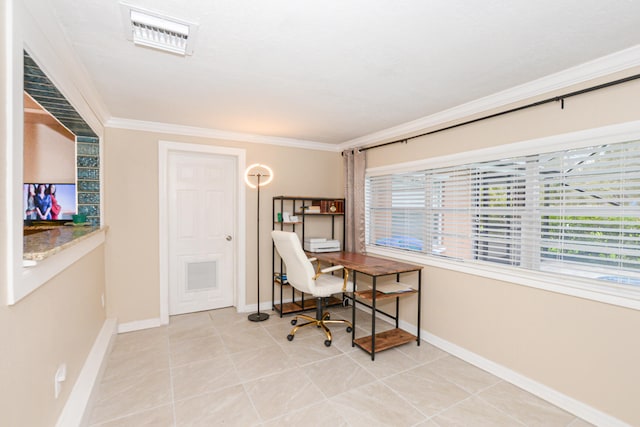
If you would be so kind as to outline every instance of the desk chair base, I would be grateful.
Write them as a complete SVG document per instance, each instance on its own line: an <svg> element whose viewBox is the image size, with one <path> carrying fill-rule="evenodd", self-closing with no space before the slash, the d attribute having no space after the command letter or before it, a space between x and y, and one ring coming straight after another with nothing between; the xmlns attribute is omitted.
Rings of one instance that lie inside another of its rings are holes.
<svg viewBox="0 0 640 427"><path fill-rule="evenodd" d="M325 325L330 324L347 324L346 332L349 333L353 330L351 322L344 320L330 320L330 313L322 313L322 299L318 297L317 306L316 318L304 314L296 315L294 319L291 320L291 324L295 326L287 337L289 341L293 340L296 332L301 328L308 326L314 325L317 327L322 329L327 339L323 342L327 347L331 346L332 340L332 335L330 329ZM307 321L308 322L298 325L297 325L299 318Z"/></svg>

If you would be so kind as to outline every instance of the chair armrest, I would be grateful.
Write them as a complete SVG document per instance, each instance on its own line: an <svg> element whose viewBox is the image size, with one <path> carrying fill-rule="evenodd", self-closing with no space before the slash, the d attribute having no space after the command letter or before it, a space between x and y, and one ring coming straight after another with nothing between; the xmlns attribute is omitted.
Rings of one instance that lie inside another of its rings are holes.
<svg viewBox="0 0 640 427"><path fill-rule="evenodd" d="M320 264L318 264L318 269L316 274L313 279L316 279L323 274L329 273L333 271L343 270L343 280L344 278L342 292L347 292L347 287L349 272L349 270L345 268L341 265L336 265L324 268L320 270Z"/></svg>
<svg viewBox="0 0 640 427"><path fill-rule="evenodd" d="M344 266L340 265L336 265L328 267L327 267L320 270L320 272L324 274L334 271L342 269L344 269Z"/></svg>

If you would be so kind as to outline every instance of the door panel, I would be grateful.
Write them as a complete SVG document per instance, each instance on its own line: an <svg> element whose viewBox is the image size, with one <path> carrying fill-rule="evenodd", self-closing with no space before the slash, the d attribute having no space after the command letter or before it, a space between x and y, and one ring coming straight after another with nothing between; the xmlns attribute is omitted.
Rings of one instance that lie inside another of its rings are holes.
<svg viewBox="0 0 640 427"><path fill-rule="evenodd" d="M169 167L168 182L170 204L168 213L169 225L169 314L177 314L232 306L235 286L234 265L235 243L232 237L235 229L235 188L236 166L235 159L228 156L198 153L170 152L168 163Z"/></svg>

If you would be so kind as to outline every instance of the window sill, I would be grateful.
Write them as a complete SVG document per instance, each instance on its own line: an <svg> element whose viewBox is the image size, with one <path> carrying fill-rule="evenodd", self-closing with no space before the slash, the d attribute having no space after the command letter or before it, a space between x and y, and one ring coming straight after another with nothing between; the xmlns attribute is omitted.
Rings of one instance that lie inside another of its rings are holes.
<svg viewBox="0 0 640 427"><path fill-rule="evenodd" d="M640 290L636 290L624 285L618 285L614 283L609 284L587 278L565 275L561 277L557 274L537 271L537 272L506 266L492 266L482 263L448 259L432 256L408 253L404 251L367 246L367 253L383 256L420 264L474 275L558 293L628 308L640 310Z"/></svg>
<svg viewBox="0 0 640 427"><path fill-rule="evenodd" d="M23 265L17 268L15 280L8 293L8 304L12 305L50 280L58 274L104 243L107 228L89 227L57 227L58 229L45 231L24 237Z"/></svg>

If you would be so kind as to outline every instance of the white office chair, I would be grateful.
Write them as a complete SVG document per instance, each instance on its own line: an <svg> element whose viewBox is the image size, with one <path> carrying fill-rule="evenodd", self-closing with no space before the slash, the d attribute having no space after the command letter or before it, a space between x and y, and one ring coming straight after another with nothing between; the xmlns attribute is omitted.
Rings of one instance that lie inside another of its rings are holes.
<svg viewBox="0 0 640 427"><path fill-rule="evenodd" d="M352 323L346 320L330 320L330 313L323 311L323 300L333 294L353 291L353 283L348 281L348 272L341 264L321 269L319 263L315 271L311 262L316 258L308 258L303 251L300 240L296 233L281 231L272 231L272 237L276 248L286 267L287 282L299 291L314 296L316 300L316 318L302 314L296 316L291 322L294 327L286 338L291 342L296 332L302 327L313 325L323 329L326 336L325 345L330 347L332 340L332 333L326 325L342 323L347 325L346 332L352 332ZM343 269L343 277L326 274ZM299 318L308 321L297 326Z"/></svg>

